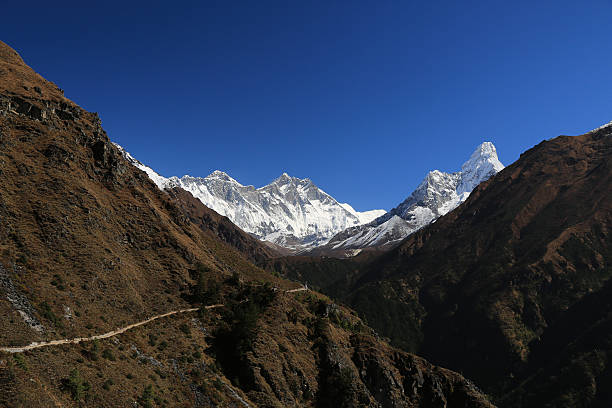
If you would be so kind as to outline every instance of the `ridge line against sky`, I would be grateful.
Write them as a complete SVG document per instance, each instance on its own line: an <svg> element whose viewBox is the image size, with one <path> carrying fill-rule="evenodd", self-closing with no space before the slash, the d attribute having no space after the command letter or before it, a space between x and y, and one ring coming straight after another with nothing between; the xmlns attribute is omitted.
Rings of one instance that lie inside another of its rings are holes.
<svg viewBox="0 0 612 408"><path fill-rule="evenodd" d="M430 170L457 171L479 143L492 140L504 165L512 164L522 152L542 141L561 134L579 135L612 120L612 87L606 67L612 62L612 47L607 29L612 12L610 1L595 0L585 4L570 2L460 2L444 1L428 4L317 1L306 4L277 1L249 2L109 2L101 6L69 2L50 7L12 3L4 5L0 38L18 51L30 66L66 91L66 96L90 111L98 111L110 138L162 175L206 176L218 168L245 185L263 186L283 173L309 179L340 202L347 202L359 211L394 207L410 193ZM23 29L23 16L27 16L28 30Z"/></svg>

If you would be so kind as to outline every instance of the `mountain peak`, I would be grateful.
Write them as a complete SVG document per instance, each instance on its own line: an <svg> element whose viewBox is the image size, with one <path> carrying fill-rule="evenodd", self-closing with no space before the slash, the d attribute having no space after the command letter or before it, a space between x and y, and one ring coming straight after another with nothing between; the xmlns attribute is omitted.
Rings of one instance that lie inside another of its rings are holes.
<svg viewBox="0 0 612 408"><path fill-rule="evenodd" d="M503 164L499 161L496 149L492 142L485 141L478 146L467 161L462 166L462 172L467 172L472 171L486 163L497 171L499 171L504 168Z"/></svg>
<svg viewBox="0 0 612 408"><path fill-rule="evenodd" d="M288 173L284 172L283 172L281 176L274 180L271 184L279 185L283 185L287 184L291 182L298 182L296 183L307 181L311 181L308 179L299 179L299 178L288 175Z"/></svg>
<svg viewBox="0 0 612 408"><path fill-rule="evenodd" d="M461 181L457 191L459 194L471 191L480 183L503 169L504 165L499 161L495 146L490 142L482 142L472 154L469 160L462 165L461 173Z"/></svg>
<svg viewBox="0 0 612 408"><path fill-rule="evenodd" d="M279 183L277 182L285 183L295 179L287 174L289 173L283 172L281 176L274 180L274 183Z"/></svg>
<svg viewBox="0 0 612 408"><path fill-rule="evenodd" d="M482 158L488 158L498 160L496 148L492 142L486 141L479 145L471 155L470 160L477 157Z"/></svg>
<svg viewBox="0 0 612 408"><path fill-rule="evenodd" d="M449 173L438 170L430 170L413 193L396 207L389 212L380 216L370 223L343 232L332 238L329 242L334 249L359 249L371 246L384 246L405 237L454 209L467 199L470 193L477 185L491 177L504 168L503 164L498 160L496 148L491 142L483 142L477 147L468 160L463 165L461 171Z"/></svg>
<svg viewBox="0 0 612 408"><path fill-rule="evenodd" d="M238 182L226 173L220 170L215 170L209 175L205 178L209 180L214 179L221 180L225 181L232 182L239 184Z"/></svg>
<svg viewBox="0 0 612 408"><path fill-rule="evenodd" d="M228 177L230 176L226 173L220 170L215 170L208 176L217 177Z"/></svg>

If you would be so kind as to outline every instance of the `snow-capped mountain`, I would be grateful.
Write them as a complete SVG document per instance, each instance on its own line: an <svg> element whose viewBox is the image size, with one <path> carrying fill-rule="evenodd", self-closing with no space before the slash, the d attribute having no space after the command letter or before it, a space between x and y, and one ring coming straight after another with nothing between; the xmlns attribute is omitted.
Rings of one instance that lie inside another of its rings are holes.
<svg viewBox="0 0 612 408"><path fill-rule="evenodd" d="M204 178L188 176L165 178L134 158L126 150L121 149L127 160L143 171L162 189L180 187L189 192L207 206L222 215L226 216L237 226L261 239L292 249L302 249L323 244L340 231L369 222L384 214L385 210L376 210L361 212L355 210L348 204L340 203L315 185L311 180L292 177L285 173L268 185L258 188L243 185L222 171L216 171Z"/></svg>
<svg viewBox="0 0 612 408"><path fill-rule="evenodd" d="M380 247L392 244L434 221L441 216L451 211L468 198L469 194L476 186L504 168L503 164L499 161L495 147L491 142L483 142L474 152L469 159L462 166L461 171L453 173L447 173L437 170L429 172L422 182L412 194L397 207L367 224L349 228L333 237L323 248L329 250L342 250L357 249L369 247Z"/></svg>

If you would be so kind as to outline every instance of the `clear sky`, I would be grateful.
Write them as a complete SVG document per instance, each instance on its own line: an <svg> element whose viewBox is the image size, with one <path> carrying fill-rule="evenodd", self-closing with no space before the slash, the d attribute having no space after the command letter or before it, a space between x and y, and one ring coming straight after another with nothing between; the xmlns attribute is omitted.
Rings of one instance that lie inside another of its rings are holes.
<svg viewBox="0 0 612 408"><path fill-rule="evenodd" d="M65 95L90 111L98 111L110 138L162 174L205 176L216 169L224 170L243 184L264 185L283 173L309 179L340 201L351 203L356 209L391 208L401 202L430 170L456 171L481 141L493 141L504 165L515 161L521 152L544 140L561 134L581 134L612 119L612 2L608 0L568 1L244 1L176 1L168 2L87 2L5 2L1 9L0 39L15 48L33 68L65 90Z"/></svg>

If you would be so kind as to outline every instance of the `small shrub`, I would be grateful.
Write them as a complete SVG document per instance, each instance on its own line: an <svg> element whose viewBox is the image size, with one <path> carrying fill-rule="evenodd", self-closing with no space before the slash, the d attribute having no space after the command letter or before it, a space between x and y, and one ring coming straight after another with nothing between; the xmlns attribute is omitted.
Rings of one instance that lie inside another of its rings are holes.
<svg viewBox="0 0 612 408"><path fill-rule="evenodd" d="M184 323L180 325L179 328L186 336L190 336L191 335L191 331L189 326L186 324Z"/></svg>
<svg viewBox="0 0 612 408"><path fill-rule="evenodd" d="M150 383L144 389L142 394L139 399L139 403L143 405L143 407L148 408L152 408L152 403L154 399L155 396L153 391L153 387Z"/></svg>
<svg viewBox="0 0 612 408"><path fill-rule="evenodd" d="M229 285L236 286L240 286L240 277L237 271L233 271L232 274L226 281Z"/></svg>
<svg viewBox="0 0 612 408"><path fill-rule="evenodd" d="M291 309L287 314L288 321L289 321L294 324L296 324L298 320L299 314L296 308L295 307Z"/></svg>
<svg viewBox="0 0 612 408"><path fill-rule="evenodd" d="M84 351L84 355L92 361L96 361L99 359L100 349L100 344L98 339L91 341L91 345L89 349Z"/></svg>
<svg viewBox="0 0 612 408"><path fill-rule="evenodd" d="M107 391L109 391L112 385L114 385L114 383L112 379L108 379L103 383L102 388Z"/></svg>
<svg viewBox="0 0 612 408"><path fill-rule="evenodd" d="M156 367L155 372L161 379L166 379L167 377L167 376L163 371L158 368L157 369Z"/></svg>
<svg viewBox="0 0 612 408"><path fill-rule="evenodd" d="M84 398L86 394L90 389L90 385L85 381L83 379L77 369L73 369L67 379L62 380L63 389L70 393L73 400L78 401Z"/></svg>
<svg viewBox="0 0 612 408"><path fill-rule="evenodd" d="M102 353L102 357L106 358L108 360L112 361L116 361L116 359L111 349L104 349L104 350Z"/></svg>
<svg viewBox="0 0 612 408"><path fill-rule="evenodd" d="M22 353L17 353L13 355L13 357L15 362L18 367L25 371L29 370L28 369L26 362L25 357Z"/></svg>
<svg viewBox="0 0 612 408"><path fill-rule="evenodd" d="M213 279L205 278L205 275L201 275L198 281L196 288L195 298L196 302L202 303L203 305L214 304L220 302L220 284Z"/></svg>
<svg viewBox="0 0 612 408"><path fill-rule="evenodd" d="M63 328L63 324L59 317L53 312L49 304L45 301L39 305L39 310L42 317L48 320L53 323L56 327L61 328Z"/></svg>

